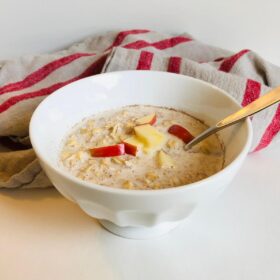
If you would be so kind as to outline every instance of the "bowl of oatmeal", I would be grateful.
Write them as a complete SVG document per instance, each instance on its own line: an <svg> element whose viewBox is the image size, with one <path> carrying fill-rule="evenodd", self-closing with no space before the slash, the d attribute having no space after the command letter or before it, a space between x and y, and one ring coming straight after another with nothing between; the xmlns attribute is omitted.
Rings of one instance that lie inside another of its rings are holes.
<svg viewBox="0 0 280 280"><path fill-rule="evenodd" d="M105 228L114 233L129 238L148 238L167 232L185 220L199 206L218 196L231 181L241 165L250 147L252 135L250 120L219 132L185 152L184 145L194 137L227 115L239 109L239 105L223 91L206 83L189 77L169 73L149 71L124 71L104 74L80 80L60 89L44 100L34 112L30 125L30 138L41 165L53 184L61 194L78 205L89 215L98 219Z"/></svg>

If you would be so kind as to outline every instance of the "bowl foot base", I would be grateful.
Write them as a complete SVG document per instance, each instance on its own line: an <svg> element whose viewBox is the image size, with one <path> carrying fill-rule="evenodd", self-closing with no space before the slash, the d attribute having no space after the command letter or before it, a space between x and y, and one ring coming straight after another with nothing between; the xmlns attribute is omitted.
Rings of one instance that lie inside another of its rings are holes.
<svg viewBox="0 0 280 280"><path fill-rule="evenodd" d="M126 238L133 239L148 239L157 237L167 233L179 225L183 221L175 222L171 222L163 223L159 225L151 227L121 227L106 220L99 220L100 224L106 229L112 233L119 236Z"/></svg>

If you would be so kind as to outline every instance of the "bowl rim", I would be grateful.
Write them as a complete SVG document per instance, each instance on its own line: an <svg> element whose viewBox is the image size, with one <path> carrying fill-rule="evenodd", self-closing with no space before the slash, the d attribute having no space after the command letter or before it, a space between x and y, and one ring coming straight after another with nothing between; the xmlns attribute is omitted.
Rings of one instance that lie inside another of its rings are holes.
<svg viewBox="0 0 280 280"><path fill-rule="evenodd" d="M86 188L117 195L135 195L139 196L152 195L169 195L172 193L196 189L214 181L225 175L235 165L247 155L251 146L253 133L252 124L250 118L247 118L244 123L247 129L247 139L241 151L234 160L221 170L210 176L196 182L171 188L152 190L154 189L146 190L131 190L100 185L85 181L84 181L65 171L58 167L54 166L46 160L44 158L39 151L37 143L33 140L33 136L35 133L35 124L37 116L40 111L40 107L51 98L54 98L61 90L65 90L66 87L70 87L74 84L80 83L86 80L90 80L95 79L101 76L108 76L130 73L134 73L153 75L163 75L174 76L193 81L207 86L217 91L227 97L232 102L240 108L242 108L234 98L229 95L226 91L202 80L181 74L150 70L124 70L122 71L117 71L99 74L81 79L62 87L46 97L35 109L32 115L29 126L29 134L31 143L36 155L41 162L48 166L53 172L57 173L65 179L69 180L78 185Z"/></svg>

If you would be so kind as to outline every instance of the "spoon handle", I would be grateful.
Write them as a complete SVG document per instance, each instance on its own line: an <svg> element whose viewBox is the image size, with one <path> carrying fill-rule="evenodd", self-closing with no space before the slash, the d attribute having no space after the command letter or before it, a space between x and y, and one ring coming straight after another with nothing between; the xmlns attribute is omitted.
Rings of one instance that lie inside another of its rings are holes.
<svg viewBox="0 0 280 280"><path fill-rule="evenodd" d="M193 139L192 141L185 145L185 150L189 149L193 146L197 144L209 136L226 127L234 124L241 121L249 116L259 112L264 109L280 101L280 87L277 87L261 97L234 113L226 117L222 120L217 123L216 125L209 128Z"/></svg>
<svg viewBox="0 0 280 280"><path fill-rule="evenodd" d="M216 127L225 127L229 125L233 124L242 120L249 116L250 116L280 101L280 87L277 87L261 97L257 99L248 105L244 107L238 111L228 116L216 124Z"/></svg>

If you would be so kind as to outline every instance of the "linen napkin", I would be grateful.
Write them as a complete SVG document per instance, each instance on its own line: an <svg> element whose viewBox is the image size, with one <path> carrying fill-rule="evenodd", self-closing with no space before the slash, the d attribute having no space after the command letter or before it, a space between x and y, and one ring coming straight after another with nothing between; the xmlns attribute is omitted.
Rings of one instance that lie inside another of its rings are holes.
<svg viewBox="0 0 280 280"><path fill-rule="evenodd" d="M237 53L233 53L223 49L207 45L195 39L187 33L178 35L163 34L147 30L128 30L117 32L110 32L104 35L92 37L73 45L67 49L51 54L27 56L13 60L0 61L0 143L6 147L6 151L0 153L0 188L42 188L52 186L42 170L30 145L28 134L28 127L30 118L37 105L47 96L59 88L76 80L103 72L132 69L143 70L157 70L178 73L194 77L211 83L225 90L243 106L248 104L274 87L280 85L280 68L266 61L252 51L245 49ZM258 151L279 140L280 120L280 105L275 105L259 113L252 118L254 137L251 151Z"/></svg>

